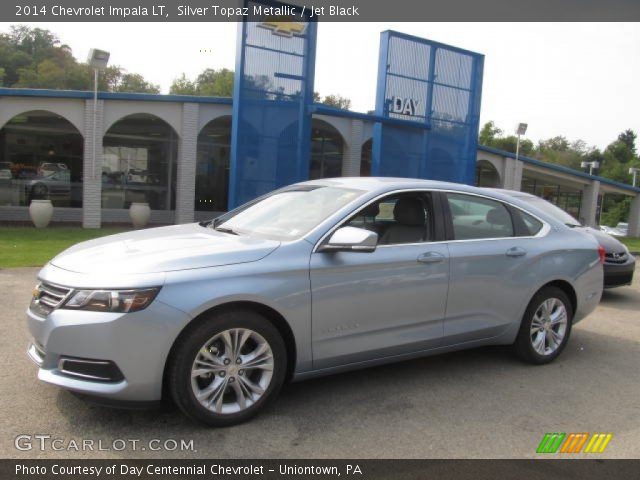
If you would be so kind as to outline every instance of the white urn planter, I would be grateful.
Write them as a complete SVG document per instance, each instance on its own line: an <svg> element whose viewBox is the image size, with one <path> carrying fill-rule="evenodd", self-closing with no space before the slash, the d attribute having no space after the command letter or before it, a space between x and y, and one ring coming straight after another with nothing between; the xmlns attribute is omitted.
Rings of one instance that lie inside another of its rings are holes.
<svg viewBox="0 0 640 480"><path fill-rule="evenodd" d="M32 200L29 207L29 211L30 217L32 221L36 228L44 228L48 226L52 218L53 214L53 206L50 200Z"/></svg>
<svg viewBox="0 0 640 480"><path fill-rule="evenodd" d="M134 228L141 228L147 225L148 221L149 222L151 211L148 203L137 203L135 202L130 205L129 211L130 217Z"/></svg>

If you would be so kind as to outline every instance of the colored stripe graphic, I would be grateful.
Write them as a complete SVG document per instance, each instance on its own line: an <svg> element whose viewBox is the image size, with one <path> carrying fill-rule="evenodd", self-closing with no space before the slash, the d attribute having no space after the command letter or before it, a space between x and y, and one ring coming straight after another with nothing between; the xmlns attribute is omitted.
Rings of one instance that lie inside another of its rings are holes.
<svg viewBox="0 0 640 480"><path fill-rule="evenodd" d="M536 451L536 453L540 453L551 454L556 452L560 446L566 435L565 433L548 433L545 434Z"/></svg>
<svg viewBox="0 0 640 480"><path fill-rule="evenodd" d="M589 436L589 433L570 433L567 437L559 453L579 453Z"/></svg>
<svg viewBox="0 0 640 480"><path fill-rule="evenodd" d="M592 437L585 449L585 453L603 453L611 439L613 435L610 433L595 433Z"/></svg>
<svg viewBox="0 0 640 480"><path fill-rule="evenodd" d="M536 453L547 454L551 454L560 453L564 454L591 453L603 453L614 435L610 433L594 433L590 438L590 433L586 432L578 433L561 433L555 432L553 433L546 433L537 448ZM586 447L583 451L583 449L586 443Z"/></svg>

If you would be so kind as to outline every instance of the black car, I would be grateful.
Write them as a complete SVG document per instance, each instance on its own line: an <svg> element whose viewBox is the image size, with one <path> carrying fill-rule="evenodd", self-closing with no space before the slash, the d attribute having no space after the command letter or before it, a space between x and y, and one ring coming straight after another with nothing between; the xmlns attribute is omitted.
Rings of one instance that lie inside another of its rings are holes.
<svg viewBox="0 0 640 480"><path fill-rule="evenodd" d="M635 258L630 253L626 246L615 238L599 230L580 224L580 222L563 210L549 202L537 196L523 192L507 190L499 190L502 192L520 200L526 202L563 222L567 225L576 229L580 229L593 236L605 250L604 275L604 288L611 288L628 285L632 283L635 267Z"/></svg>

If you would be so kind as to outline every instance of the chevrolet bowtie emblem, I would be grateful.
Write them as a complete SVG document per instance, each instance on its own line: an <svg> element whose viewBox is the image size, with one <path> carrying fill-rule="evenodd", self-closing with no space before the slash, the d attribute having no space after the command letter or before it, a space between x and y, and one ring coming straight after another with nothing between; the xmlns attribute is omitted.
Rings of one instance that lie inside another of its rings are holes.
<svg viewBox="0 0 640 480"><path fill-rule="evenodd" d="M270 20L261 23L257 26L271 30L276 35L290 38L294 36L303 36L307 26L305 22L293 21L279 21Z"/></svg>

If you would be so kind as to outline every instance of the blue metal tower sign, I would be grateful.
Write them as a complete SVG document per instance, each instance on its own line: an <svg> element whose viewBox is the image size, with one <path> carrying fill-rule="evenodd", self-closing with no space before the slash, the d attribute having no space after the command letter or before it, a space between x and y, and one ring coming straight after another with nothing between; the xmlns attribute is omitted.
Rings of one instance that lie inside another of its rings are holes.
<svg viewBox="0 0 640 480"><path fill-rule="evenodd" d="M382 120L374 126L372 175L424 178L443 180L472 184L474 179L484 57L479 54L393 31L386 31L381 33L376 104L376 115L385 119L405 120L401 125Z"/></svg>
<svg viewBox="0 0 640 480"><path fill-rule="evenodd" d="M317 23L299 15L275 15L262 13L275 11L266 7L283 8L285 4L268 0L245 0L250 16L239 25L233 108L230 173L229 207L233 208L273 189L308 178L310 153L311 121L310 107L313 102L313 93Z"/></svg>

